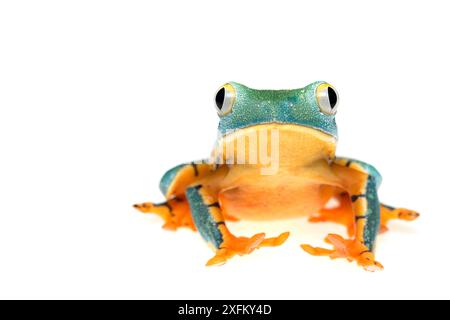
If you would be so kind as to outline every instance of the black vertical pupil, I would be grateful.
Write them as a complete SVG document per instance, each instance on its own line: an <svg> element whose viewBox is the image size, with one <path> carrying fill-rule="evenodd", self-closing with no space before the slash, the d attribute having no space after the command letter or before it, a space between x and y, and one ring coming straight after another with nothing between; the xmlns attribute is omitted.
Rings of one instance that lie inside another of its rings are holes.
<svg viewBox="0 0 450 320"><path fill-rule="evenodd" d="M219 109L221 110L222 109L225 97L225 90L226 89L222 88L217 92L215 99L216 104L218 108Z"/></svg>
<svg viewBox="0 0 450 320"><path fill-rule="evenodd" d="M330 104L330 105L332 109L336 106L337 102L337 95L334 89L330 87L328 87L328 97Z"/></svg>

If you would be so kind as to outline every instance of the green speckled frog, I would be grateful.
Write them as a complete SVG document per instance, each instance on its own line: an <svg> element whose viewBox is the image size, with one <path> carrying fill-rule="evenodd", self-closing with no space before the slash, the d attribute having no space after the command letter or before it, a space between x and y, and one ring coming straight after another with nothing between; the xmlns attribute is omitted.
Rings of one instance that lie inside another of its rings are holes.
<svg viewBox="0 0 450 320"><path fill-rule="evenodd" d="M143 213L156 213L165 220L164 228L175 230L179 227L187 227L198 231L215 251L215 256L208 261L207 265L223 264L233 256L248 254L261 247L278 246L285 242L290 233L286 232L274 238L267 238L263 232L250 237L239 237L232 234L227 227L227 221L252 220L271 220L307 216L311 222L331 221L345 225L348 231L348 239L335 234L329 234L324 241L331 245L330 249L318 248L307 245L300 246L311 255L348 259L370 271L382 269L382 265L374 259L375 240L379 233L387 230L387 224L391 219L414 220L419 216L415 211L381 204L377 192L381 182L381 176L373 166L357 160L335 156L337 129L335 120L339 99L336 89L326 82L315 82L301 89L287 90L254 90L233 81L222 86L216 93L215 102L220 121L219 126L219 138L209 160L181 164L169 170L161 179L160 188L166 199L163 203L142 203L134 206Z"/></svg>

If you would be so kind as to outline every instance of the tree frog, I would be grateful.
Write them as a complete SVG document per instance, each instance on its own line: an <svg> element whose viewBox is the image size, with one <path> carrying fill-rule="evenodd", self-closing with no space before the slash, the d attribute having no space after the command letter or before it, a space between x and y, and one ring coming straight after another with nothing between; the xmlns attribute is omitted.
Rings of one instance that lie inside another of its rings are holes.
<svg viewBox="0 0 450 320"><path fill-rule="evenodd" d="M155 213L164 219L166 229L175 230L180 227L186 227L198 232L215 251L215 255L207 262L208 266L222 264L234 256L248 254L259 248L278 246L284 243L289 235L288 231L270 239L263 232L247 237L233 235L227 226L228 221L251 220L269 220L302 217L308 217L311 222L331 221L345 225L348 231L348 238L335 234L330 234L324 239L331 247L327 249L304 244L300 247L311 255L348 259L369 271L382 270L382 266L375 258L374 252L377 235L387 229L387 223L393 219L412 221L420 215L415 211L383 204L379 201L377 191L381 183L381 175L372 165L354 159L335 156L337 129L335 117L340 99L335 88L326 82L318 81L299 89L287 90L256 90L234 82L226 83L215 94L215 106L220 119L218 139L209 159L181 164L166 172L160 182L160 189L167 200L161 203L147 202L133 206L144 213Z"/></svg>

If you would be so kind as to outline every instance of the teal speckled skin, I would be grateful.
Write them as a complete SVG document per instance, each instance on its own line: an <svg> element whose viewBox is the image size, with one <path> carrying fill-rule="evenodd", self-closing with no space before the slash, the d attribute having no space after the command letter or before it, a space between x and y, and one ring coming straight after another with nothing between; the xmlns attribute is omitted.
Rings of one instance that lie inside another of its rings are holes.
<svg viewBox="0 0 450 320"><path fill-rule="evenodd" d="M369 175L366 186L366 192L367 208L365 214L366 219L366 223L364 227L364 243L368 248L372 252L375 248L375 244L376 238L380 228L380 203L378 198L377 187L377 180L373 175Z"/></svg>
<svg viewBox="0 0 450 320"><path fill-rule="evenodd" d="M219 248L223 241L223 237L218 229L217 222L215 222L211 215L210 208L204 203L204 199L200 193L198 187L191 187L186 190L186 196L189 202L191 208L192 216L196 226L200 226L198 228L199 232L205 241L211 243L214 247Z"/></svg>
<svg viewBox="0 0 450 320"><path fill-rule="evenodd" d="M337 128L334 115L328 115L320 112L316 97L316 88L326 82L318 81L300 89L286 90L258 90L249 88L241 84L230 82L236 91L236 102L233 108L233 112L221 117L219 125L219 133L224 134L232 130L236 130L258 124L273 123L296 124L314 128L329 134L337 138Z"/></svg>
<svg viewBox="0 0 450 320"><path fill-rule="evenodd" d="M185 166L185 164L181 164L172 168L166 172L163 176L160 181L159 187L162 193L165 194L167 193L168 189L180 170Z"/></svg>

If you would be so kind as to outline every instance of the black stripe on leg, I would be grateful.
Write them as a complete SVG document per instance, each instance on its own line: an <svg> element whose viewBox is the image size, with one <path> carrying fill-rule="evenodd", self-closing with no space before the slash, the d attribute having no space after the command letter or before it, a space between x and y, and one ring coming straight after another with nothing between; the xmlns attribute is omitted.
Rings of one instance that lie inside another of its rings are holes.
<svg viewBox="0 0 450 320"><path fill-rule="evenodd" d="M351 197L351 201L354 202L358 200L360 198L365 198L366 196L366 194L360 194L356 195L352 195Z"/></svg>
<svg viewBox="0 0 450 320"><path fill-rule="evenodd" d="M391 211L395 210L395 207L390 206L385 204L381 204L382 206Z"/></svg>
<svg viewBox="0 0 450 320"><path fill-rule="evenodd" d="M366 215L362 215L360 216L356 216L355 219L357 221L361 219L365 219L368 217Z"/></svg>
<svg viewBox="0 0 450 320"><path fill-rule="evenodd" d="M162 202L164 203L154 204L155 207L163 207L163 206L168 208L169 212L172 216L174 216L173 209L173 207L167 202Z"/></svg>
<svg viewBox="0 0 450 320"><path fill-rule="evenodd" d="M195 176L198 176L199 174L198 168L196 163L192 162L191 165L193 167Z"/></svg>
<svg viewBox="0 0 450 320"><path fill-rule="evenodd" d="M350 167L350 166L353 161L352 160L348 160L345 165L346 167Z"/></svg>
<svg viewBox="0 0 450 320"><path fill-rule="evenodd" d="M359 255L362 255L366 253L370 253L372 251L368 250L365 250L361 252L360 251Z"/></svg>
<svg viewBox="0 0 450 320"><path fill-rule="evenodd" d="M211 207L209 208L213 207L220 208L220 206L218 202L214 202L216 203L209 204L208 207Z"/></svg>

